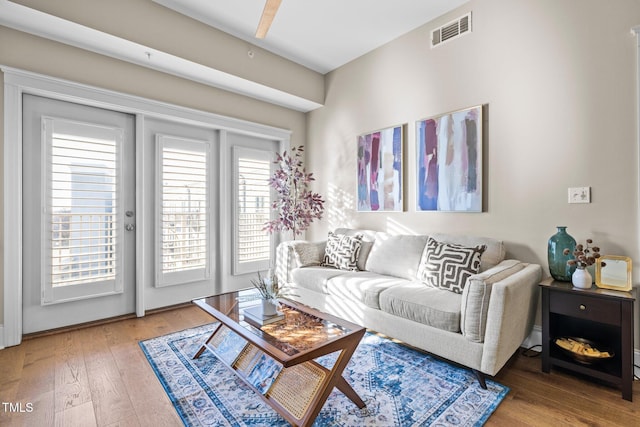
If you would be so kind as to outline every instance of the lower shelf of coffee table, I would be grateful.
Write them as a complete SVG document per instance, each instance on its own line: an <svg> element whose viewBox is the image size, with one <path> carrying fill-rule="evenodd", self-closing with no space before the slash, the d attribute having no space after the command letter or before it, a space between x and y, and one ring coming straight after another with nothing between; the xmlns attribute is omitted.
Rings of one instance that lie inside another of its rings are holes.
<svg viewBox="0 0 640 427"><path fill-rule="evenodd" d="M234 371L240 378L289 421L296 424L304 418L317 396L321 392L323 383L327 380L330 371L316 362L308 361L289 367L285 368L257 347L247 342L233 363L223 352L222 344L227 333L226 327L222 326L217 332L215 337L206 346L221 362Z"/></svg>
<svg viewBox="0 0 640 427"><path fill-rule="evenodd" d="M306 362L301 364L286 368L281 372L266 395L269 398L274 400L294 416L298 420L302 419L320 390L320 387L327 375L327 370L312 362Z"/></svg>

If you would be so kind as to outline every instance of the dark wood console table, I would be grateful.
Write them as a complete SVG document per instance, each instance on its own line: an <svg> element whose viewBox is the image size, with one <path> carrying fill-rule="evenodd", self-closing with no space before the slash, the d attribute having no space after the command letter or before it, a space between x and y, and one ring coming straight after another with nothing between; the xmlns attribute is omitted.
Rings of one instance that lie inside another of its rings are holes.
<svg viewBox="0 0 640 427"><path fill-rule="evenodd" d="M631 292L613 291L598 288L594 286L590 289L578 289L573 287L571 283L554 281L551 277L539 284L542 290L542 372L549 373L552 365L608 382L620 388L624 399L632 402L633 362L633 338L634 334L633 315L634 297ZM591 364L583 364L571 358L555 345L554 339L567 336L584 338L598 343L614 351L614 357Z"/></svg>

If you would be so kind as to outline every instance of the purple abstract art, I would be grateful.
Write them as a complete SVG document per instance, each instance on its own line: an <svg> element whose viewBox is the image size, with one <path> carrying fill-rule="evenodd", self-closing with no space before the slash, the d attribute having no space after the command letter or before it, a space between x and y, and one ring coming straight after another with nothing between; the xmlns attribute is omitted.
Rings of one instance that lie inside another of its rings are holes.
<svg viewBox="0 0 640 427"><path fill-rule="evenodd" d="M417 154L417 211L439 211L482 212L482 106L475 107L418 121L416 126Z"/></svg>
<svg viewBox="0 0 640 427"><path fill-rule="evenodd" d="M402 126L398 126L358 136L357 157L357 211L403 211L402 162L402 147L403 135Z"/></svg>

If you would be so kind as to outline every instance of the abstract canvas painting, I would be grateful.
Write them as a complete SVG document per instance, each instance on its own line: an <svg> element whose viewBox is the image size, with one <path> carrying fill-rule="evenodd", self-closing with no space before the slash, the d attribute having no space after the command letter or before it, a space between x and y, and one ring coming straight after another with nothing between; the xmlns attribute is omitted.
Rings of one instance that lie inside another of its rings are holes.
<svg viewBox="0 0 640 427"><path fill-rule="evenodd" d="M437 211L482 212L482 106L474 107L418 121L416 127L417 153L417 180L416 184L417 194L417 211Z"/></svg>
<svg viewBox="0 0 640 427"><path fill-rule="evenodd" d="M357 142L357 210L373 212L394 211L404 211L403 194L403 185L402 181L403 173L402 149L403 143L403 126L395 126L359 136Z"/></svg>

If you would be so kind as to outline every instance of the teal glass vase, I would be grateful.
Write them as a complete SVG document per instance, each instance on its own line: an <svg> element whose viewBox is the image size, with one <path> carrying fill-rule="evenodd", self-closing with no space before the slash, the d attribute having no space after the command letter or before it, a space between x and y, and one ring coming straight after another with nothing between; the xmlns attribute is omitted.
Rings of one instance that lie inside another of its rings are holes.
<svg viewBox="0 0 640 427"><path fill-rule="evenodd" d="M566 226L557 226L557 233L552 236L548 241L548 261L550 273L555 280L560 281L570 282L575 267L567 265L567 262L573 258L573 254L576 244L575 239L566 232ZM565 249L569 249L569 253L565 256L564 251Z"/></svg>

